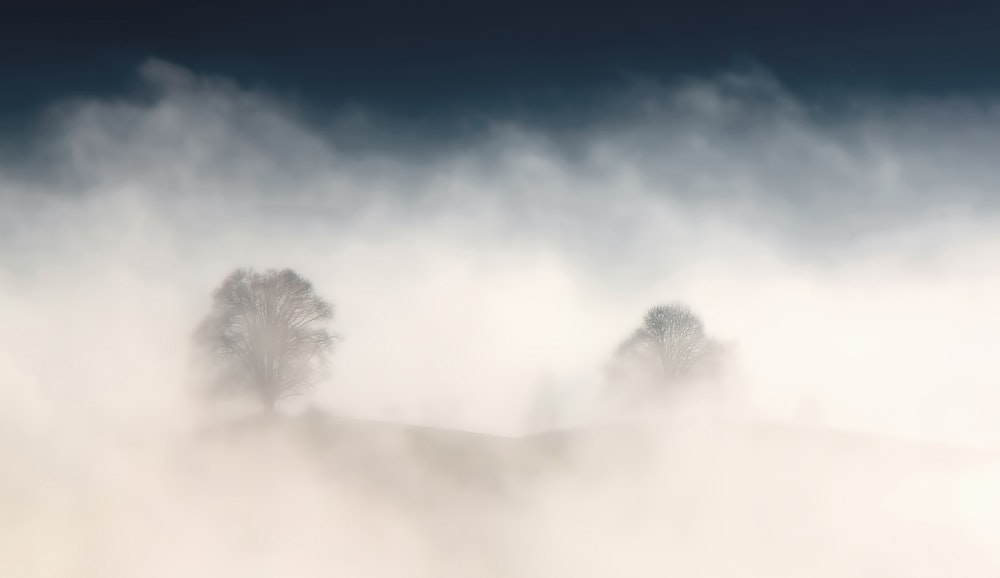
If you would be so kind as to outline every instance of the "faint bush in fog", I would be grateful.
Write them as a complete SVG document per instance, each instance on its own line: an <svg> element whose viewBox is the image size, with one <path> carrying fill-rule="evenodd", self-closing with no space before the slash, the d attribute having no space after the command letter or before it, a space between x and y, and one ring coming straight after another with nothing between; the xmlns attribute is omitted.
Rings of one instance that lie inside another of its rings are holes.
<svg viewBox="0 0 1000 578"><path fill-rule="evenodd" d="M250 269L238 269L230 274L213 294L211 311L196 330L196 341L217 371L214 391L221 393L248 393L256 396L267 409L272 410L278 400L301 393L313 386L317 371L331 352L335 338L326 328L333 317L333 306L315 294L311 283L290 269L270 270L260 273Z"/></svg>
<svg viewBox="0 0 1000 578"><path fill-rule="evenodd" d="M540 432L557 428L559 424L561 405L560 394L551 375L546 372L541 379L527 407L524 426L529 433Z"/></svg>

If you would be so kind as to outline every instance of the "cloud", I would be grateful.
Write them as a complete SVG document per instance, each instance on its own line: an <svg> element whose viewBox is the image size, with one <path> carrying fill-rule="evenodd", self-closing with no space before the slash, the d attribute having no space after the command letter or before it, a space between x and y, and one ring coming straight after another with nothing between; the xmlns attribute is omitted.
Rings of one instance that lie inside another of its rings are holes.
<svg viewBox="0 0 1000 578"><path fill-rule="evenodd" d="M799 100L764 69L754 68L664 85L638 84L564 131L504 118L457 142L427 134L427 152L412 158L389 147L358 152L336 131L338 110L325 122L312 122L275 98L157 60L142 66L140 90L116 99L79 99L58 104L47 114L30 179L6 170L8 273L12 283L92 280L114 267L173 297L193 320L199 297L232 266L298 265L339 303L346 336L342 371L379 373L376 383L396 382L366 356L351 357L352 346L376 356L384 345L418 382L446 383L471 399L458 373L496 375L496 390L555 364L562 375L590 371L646 306L665 299L690 300L723 335L760 354L746 360L763 382L815 383L833 397L877 373L884 380L926 381L929 396L947 375L993 375L986 353L996 307L989 295L997 280L979 265L996 251L995 166L984 152L994 145L995 104L981 100L923 100L887 96L830 103ZM933 311L943 312L925 332L910 327ZM464 352L452 360L406 343ZM795 367L790 358L806 359L821 372ZM471 365L460 373L449 370L460 358ZM922 351L927 368L915 363L913 352ZM431 326L441 331L440 340L426 338ZM91 296L78 294L80 310Z"/></svg>
<svg viewBox="0 0 1000 578"><path fill-rule="evenodd" d="M518 118L491 119L457 138L433 131L417 135L422 150L392 142L394 124L364 109L305 113L276 97L156 60L142 66L137 91L110 99L81 98L59 103L47 112L20 158L0 163L0 311L0 448L19 448L24 467L0 469L12 490L0 492L11 505L38 480L57 480L55 494L73 513L28 511L12 532L36 547L50 540L87 551L74 530L97 504L112 504L118 538L133 527L127 504L142 504L178 535L194 517L207 516L213 540L232 540L250 506L238 499L205 515L189 504L177 511L177 487L161 488L177 438L198 420L187 351L191 330L207 309L209 292L235 266L292 266L338 306L334 329L343 336L329 381L319 385L314 403L338 413L491 432L515 432L538 383L551 374L578 421L588 419L603 361L652 304L680 299L704 317L710 334L738 343L740 375L733 379L745 412L788 416L805 394L821 398L837 425L985 446L1000 441L995 344L1000 342L1000 276L990 266L1000 254L996 198L997 103L985 98L924 99L887 95L825 102L798 98L762 68L666 83L639 83L565 124ZM324 517L359 516L357 503L332 496L315 518L293 494L321 492L296 456L286 463L296 474L257 495L269 512L247 523L275 553L246 558L240 568L251 575L260 560L304 559L298 576L324 565L320 542L289 543L269 530L302 513L310 535L357 536ZM426 556L408 533L422 533L379 509L374 527L396 529L400 556ZM231 568L228 555L254 546L218 544L219 568ZM250 455L217 475L241 477L259 456ZM126 442L147 431L151 463L132 462L146 447ZM360 546L355 573L378 561ZM100 546L125 576L138 570ZM163 553L148 545L139 560L164 560ZM33 570L43 557L29 553L20 559ZM68 572L52 560L49 575Z"/></svg>

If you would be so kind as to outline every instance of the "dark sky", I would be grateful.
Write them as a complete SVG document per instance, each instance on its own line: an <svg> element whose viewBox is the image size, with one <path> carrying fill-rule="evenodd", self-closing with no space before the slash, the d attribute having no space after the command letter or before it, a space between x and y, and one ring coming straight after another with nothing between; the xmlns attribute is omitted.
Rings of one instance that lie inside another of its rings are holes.
<svg viewBox="0 0 1000 578"><path fill-rule="evenodd" d="M244 83L319 102L359 102L403 113L558 102L591 88L610 87L634 77L668 78L683 73L712 73L747 58L762 64L795 89L804 92L862 88L887 91L938 92L994 90L1000 81L996 66L1000 52L1000 2L794 2L783 0L732 2L553 2L531 1L463 2L319 2L292 0L279 4L244 1L167 2L115 1L80 2L41 0L21 5L6 1L0 8L0 115L21 115L65 94L112 93L128 87L140 62L153 55L204 72L222 73Z"/></svg>

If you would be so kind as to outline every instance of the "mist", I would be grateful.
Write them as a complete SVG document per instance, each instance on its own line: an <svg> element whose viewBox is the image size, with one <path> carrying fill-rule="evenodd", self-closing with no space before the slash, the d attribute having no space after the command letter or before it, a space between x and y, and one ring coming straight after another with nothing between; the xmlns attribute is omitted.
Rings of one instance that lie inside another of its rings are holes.
<svg viewBox="0 0 1000 578"><path fill-rule="evenodd" d="M860 94L828 103L799 99L763 68L742 69L663 83L639 82L599 98L570 124L517 116L470 120L462 135L410 128L408 144L393 141L393 122L361 107L308 115L283 99L155 59L139 68L135 91L110 99L70 97L50 107L29 136L6 141L0 164L0 476L0 563L6 576L663 576L993 576L1000 567L1000 368L994 360L1000 329L1000 233L993 152L1000 143L1000 102L983 97L925 98ZM286 404L277 420L235 428L233 415L255 413L205 402L191 338L219 281L237 267L294 268L337 308L332 327L339 336L330 371L309 395ZM731 346L721 385L692 388L660 409L611 408L602 396L606 363L649 306L683 301L701 316L711 334ZM555 392L558 451L531 446L524 420L543 382ZM822 417L803 423L803 404L816 405Z"/></svg>

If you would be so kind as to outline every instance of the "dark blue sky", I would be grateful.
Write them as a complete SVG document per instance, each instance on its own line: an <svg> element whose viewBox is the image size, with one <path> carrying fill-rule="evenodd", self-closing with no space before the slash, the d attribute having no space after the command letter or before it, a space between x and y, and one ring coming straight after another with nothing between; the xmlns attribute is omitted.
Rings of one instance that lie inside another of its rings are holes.
<svg viewBox="0 0 1000 578"><path fill-rule="evenodd" d="M218 1L186 2L95 1L87 3L41 0L28 4L4 3L0 11L0 112L18 117L56 98L74 94L112 93L128 88L139 62L156 56L204 72L225 74L241 82L317 102L358 102L406 115L448 110L556 105L590 89L617 86L634 77L670 78L678 74L715 72L743 59L757 61L798 91L870 90L933 93L994 90L1000 78L995 68L1000 51L1000 2L792 2L788 0L671 2L398 2L376 1L348 3L290 0L280 3Z"/></svg>

